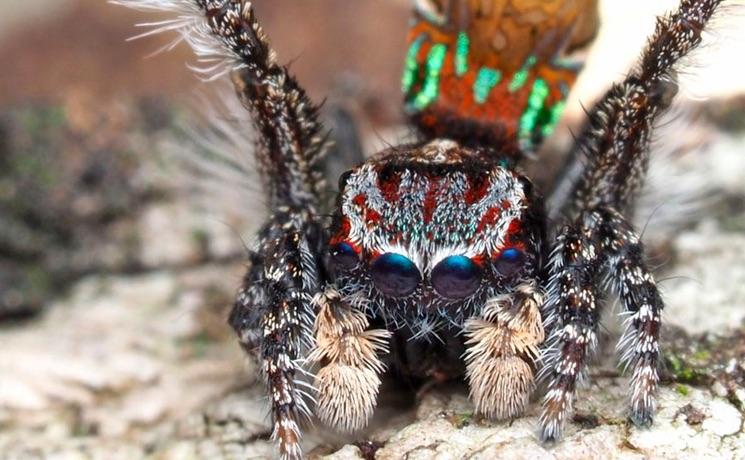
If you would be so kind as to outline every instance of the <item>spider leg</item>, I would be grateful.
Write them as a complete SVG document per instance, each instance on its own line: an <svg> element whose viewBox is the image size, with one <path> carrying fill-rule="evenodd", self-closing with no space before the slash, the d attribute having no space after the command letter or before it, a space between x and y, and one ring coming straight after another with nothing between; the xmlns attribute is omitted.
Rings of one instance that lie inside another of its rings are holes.
<svg viewBox="0 0 745 460"><path fill-rule="evenodd" d="M206 20L206 30L198 29L201 34L191 40L196 51L215 48L207 39L218 39L220 52L228 56L231 76L239 98L252 115L260 139L255 155L265 183L267 201L273 214L260 233L258 249L251 254L252 265L230 316L230 323L238 334L245 349L257 345L270 397L275 439L279 439L280 453L283 458L301 458L299 419L309 413L305 401L301 364L312 344L313 298L320 290L320 279L323 273L319 258L322 236L322 224L318 218L323 184L323 156L325 152L325 137L317 115L317 108L285 67L279 65L255 16L250 2L246 0L193 0L190 4L198 8Z"/></svg>
<svg viewBox="0 0 745 460"><path fill-rule="evenodd" d="M626 330L618 345L621 355L621 361L625 366L633 369L630 391L631 419L636 425L645 426L651 424L655 409L654 393L659 379L657 367L660 352L658 340L661 323L660 313L664 305L654 279L643 259L643 247L639 237L628 222L618 214L608 216L607 227L609 237L603 250L609 254L608 269L613 288L621 299L625 310L629 315L626 325Z"/></svg>
<svg viewBox="0 0 745 460"><path fill-rule="evenodd" d="M324 187L322 162L325 156L327 135L318 119L318 108L309 99L287 68L277 64L274 51L270 48L262 30L255 18L250 2L246 0L197 0L204 3L210 26L214 34L222 36L224 44L240 57L240 64L232 71L232 79L239 97L243 103L251 112L260 135L256 156L264 175L272 208L276 206L296 206L301 208L310 204L318 206L318 199Z"/></svg>
<svg viewBox="0 0 745 460"><path fill-rule="evenodd" d="M534 282L526 282L518 287L513 293L493 298L487 301L480 318L470 318L465 324L466 343L467 349L465 355L471 398L478 412L492 419L502 419L516 417L522 413L534 386L534 371L538 354L538 348L544 338L544 331L541 319L540 306L542 302L542 296Z"/></svg>
<svg viewBox="0 0 745 460"><path fill-rule="evenodd" d="M318 311L314 327L315 345L308 357L308 361L320 364L320 368L316 373L314 385L318 395L316 414L325 424L345 431L352 432L362 428L366 425L375 407L381 380L379 376L385 367L377 355L388 352L389 331L383 329L369 330L370 324L364 312L347 304L335 289L329 287L325 292L317 294L313 301Z"/></svg>
<svg viewBox="0 0 745 460"><path fill-rule="evenodd" d="M586 218L578 225L566 227L559 236L557 245L552 255L550 279L546 302L544 306L547 330L552 331L548 341L540 377L549 379L548 391L544 399L541 421L541 437L547 441L560 437L564 422L571 409L577 382L584 371L587 357L596 346L598 321L600 314L597 302L598 297L595 280L600 262L598 252L598 222L592 218Z"/></svg>
<svg viewBox="0 0 745 460"><path fill-rule="evenodd" d="M574 225L566 227L559 237L559 243L552 256L548 300L545 308L548 313L547 322L552 331L542 374L549 379L549 390L544 400L544 408L541 420L543 438L549 440L560 437L563 424L571 410L577 381L581 378L588 358L597 344L596 334L601 313L602 299L597 289L600 277L606 277L621 298L624 308L629 314L626 333L618 345L622 350L622 361L633 368L630 393L632 418L636 423L644 425L651 423L654 410L654 393L658 381L657 366L659 347L660 312L664 306L653 278L643 260L643 247L638 236L624 217L610 208L599 207L581 215Z"/></svg>
<svg viewBox="0 0 745 460"><path fill-rule="evenodd" d="M631 315L626 333L620 344L622 360L634 368L630 392L632 421L644 425L651 423L654 410L653 394L657 385L658 340L662 302L653 279L643 261L643 249L638 237L624 215L629 209L646 173L650 135L656 118L670 103L676 91L675 71L678 61L699 44L704 27L722 0L683 0L677 11L658 20L656 31L644 51L638 68L622 83L614 86L591 112L590 128L579 141L587 156L587 165L574 186L569 209L575 221L560 233L552 258L548 293L545 307L548 327L552 330L542 374L550 379L541 419L542 438L549 440L558 438L572 405L577 380L584 371L587 358L595 346L600 312L598 289L599 277L605 275L621 298L625 309Z"/></svg>
<svg viewBox="0 0 745 460"><path fill-rule="evenodd" d="M319 291L319 269L312 248L314 244L310 236L315 233L307 223L309 216L288 210L274 215L271 222L262 229L257 250L251 253L251 265L230 315L229 323L235 330L244 349L248 351L258 350L262 373L265 378L271 402L271 414L274 427L273 437L278 440L282 458L302 458L299 444L301 434L298 424L301 418L311 415L305 403L310 397L303 388L310 388L303 380L303 358L311 346L313 317L312 297Z"/></svg>
<svg viewBox="0 0 745 460"><path fill-rule="evenodd" d="M637 68L622 82L613 86L590 112L590 124L577 143L584 152L587 161L583 171L573 186L567 210L573 215L601 204L611 206L624 213L631 204L635 194L641 187L647 167L651 132L657 118L670 104L677 91L677 63L701 42L702 33L706 24L723 0L682 0L677 11L658 19L656 29L643 52Z"/></svg>

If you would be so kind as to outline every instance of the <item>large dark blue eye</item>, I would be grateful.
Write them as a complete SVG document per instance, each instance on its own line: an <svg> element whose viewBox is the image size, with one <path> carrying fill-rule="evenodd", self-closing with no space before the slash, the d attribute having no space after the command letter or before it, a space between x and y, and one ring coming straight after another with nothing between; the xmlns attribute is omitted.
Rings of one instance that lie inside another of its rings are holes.
<svg viewBox="0 0 745 460"><path fill-rule="evenodd" d="M516 248L509 248L502 251L495 263L495 270L503 276L508 277L515 274L522 268L525 261L525 257L523 251Z"/></svg>
<svg viewBox="0 0 745 460"><path fill-rule="evenodd" d="M331 261L336 269L350 270L356 267L359 262L359 257L352 245L346 242L341 242L333 245L330 252L331 256Z"/></svg>
<svg viewBox="0 0 745 460"><path fill-rule="evenodd" d="M394 253L385 253L374 260L371 266L371 276L376 288L385 295L393 297L404 297L414 292L421 281L421 275L416 265L406 257L402 255Z"/></svg>
<svg viewBox="0 0 745 460"><path fill-rule="evenodd" d="M444 297L454 299L464 298L475 292L479 285L482 277L482 269L468 257L460 255L454 255L444 259L437 264L432 271L431 276L431 281L433 286L437 293Z"/></svg>

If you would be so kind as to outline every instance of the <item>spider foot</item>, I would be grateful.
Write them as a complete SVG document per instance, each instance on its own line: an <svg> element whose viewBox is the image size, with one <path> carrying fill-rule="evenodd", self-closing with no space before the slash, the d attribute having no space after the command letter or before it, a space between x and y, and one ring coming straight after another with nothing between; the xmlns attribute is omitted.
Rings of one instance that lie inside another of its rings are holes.
<svg viewBox="0 0 745 460"><path fill-rule="evenodd" d="M659 380L656 365L651 363L645 363L637 366L631 381L631 391L630 402L631 410L629 418L637 427L649 427L653 422L654 415L656 411L656 403L654 395Z"/></svg>

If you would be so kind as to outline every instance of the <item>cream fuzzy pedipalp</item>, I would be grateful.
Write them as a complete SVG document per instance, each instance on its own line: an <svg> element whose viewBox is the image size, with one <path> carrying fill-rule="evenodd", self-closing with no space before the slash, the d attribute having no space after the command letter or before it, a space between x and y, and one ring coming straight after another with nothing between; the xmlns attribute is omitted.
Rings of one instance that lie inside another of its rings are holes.
<svg viewBox="0 0 745 460"><path fill-rule="evenodd" d="M465 356L471 397L478 412L491 419L501 419L514 417L521 413L528 401L530 393L534 386L534 363L538 356L538 348L544 339L544 332L539 309L541 297L533 284L526 284L518 288L514 293L489 300L485 305L482 317L469 320L465 325L467 350Z"/></svg>
<svg viewBox="0 0 745 460"><path fill-rule="evenodd" d="M316 296L314 301L318 307L318 312L314 326L315 346L309 355L309 361L320 364L314 383L318 395L317 399L316 414L323 423L340 430L351 432L363 428L367 423L375 407L381 381L379 375L385 368L377 354L387 352L390 333L385 330L366 330L369 326L369 321L363 312L353 310L345 304L337 292L330 290Z"/></svg>

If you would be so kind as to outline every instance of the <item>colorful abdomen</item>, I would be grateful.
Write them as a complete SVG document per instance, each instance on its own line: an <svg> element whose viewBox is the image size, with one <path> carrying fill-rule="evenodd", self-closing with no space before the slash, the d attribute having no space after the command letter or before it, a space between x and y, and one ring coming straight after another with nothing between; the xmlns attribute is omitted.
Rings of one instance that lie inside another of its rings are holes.
<svg viewBox="0 0 745 460"><path fill-rule="evenodd" d="M565 52L588 42L594 34L597 24L597 0L454 0L446 1L420 0L409 35L409 44L402 83L407 111L417 125L429 135L453 138L466 145L481 144L532 151L554 128L560 117L566 97L577 76L579 66L562 59Z"/></svg>

